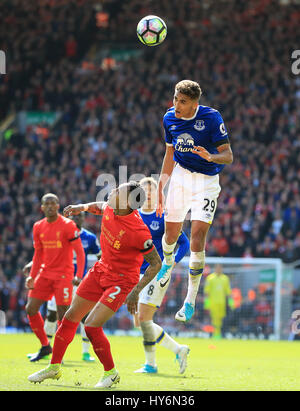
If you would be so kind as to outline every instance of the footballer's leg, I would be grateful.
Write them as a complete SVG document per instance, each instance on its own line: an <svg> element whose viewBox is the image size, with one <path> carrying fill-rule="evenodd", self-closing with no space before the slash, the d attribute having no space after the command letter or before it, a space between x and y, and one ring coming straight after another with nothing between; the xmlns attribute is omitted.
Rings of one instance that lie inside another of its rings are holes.
<svg viewBox="0 0 300 411"><path fill-rule="evenodd" d="M26 307L27 316L32 330L35 334L41 343L41 347L39 351L34 355L30 357L30 361L33 362L38 361L43 358L47 357L52 351L50 344L44 329L44 321L39 310L43 303L44 304L46 300L36 298L32 297L29 297Z"/></svg>
<svg viewBox="0 0 300 411"><path fill-rule="evenodd" d="M58 319L57 323L58 327L60 326L63 319L66 313L70 307L71 306L63 305L58 305L57 308L57 315Z"/></svg>
<svg viewBox="0 0 300 411"><path fill-rule="evenodd" d="M51 310L49 310L49 303L48 301L47 310L47 316L44 323L44 329L46 333L48 339L50 343L54 334L55 334L56 329L57 321L56 304L55 307L55 311ZM39 354L37 353L30 353L32 354L27 354L27 357L31 359L31 358L35 357ZM49 355L48 355L42 358L46 359L49 359Z"/></svg>
<svg viewBox="0 0 300 411"><path fill-rule="evenodd" d="M87 337L84 326L84 322L87 317L87 315L81 320L80 325L80 332L82 340L82 360L86 362L94 362L95 360L90 354L89 352L90 348L90 342L88 338ZM74 286L73 289L73 296L75 296L78 286Z"/></svg>
<svg viewBox="0 0 300 411"><path fill-rule="evenodd" d="M88 362L94 362L95 360L95 358L91 356L89 352L90 350L90 342L86 334L84 324L86 317L82 319L82 320L80 323L80 330L82 341L82 360Z"/></svg>
<svg viewBox="0 0 300 411"><path fill-rule="evenodd" d="M174 250L176 246L178 238L182 230L182 226L187 213L191 206L192 195L192 173L180 167L175 167L172 173L168 193L166 200L165 215L165 231L162 240L162 245L164 257L163 265L161 271L162 273L170 269L174 261Z"/></svg>
<svg viewBox="0 0 300 411"><path fill-rule="evenodd" d="M103 331L103 326L118 310L122 306L126 300L126 298L133 288L133 285L126 282L111 286L111 277L105 277L104 274L102 283L103 291L100 299L88 316L85 322L85 328L87 336L91 342L95 353L102 364L104 368L104 374L100 381L96 384L95 388L109 388L120 381L120 377L118 372L115 367L110 348L110 343Z"/></svg>
<svg viewBox="0 0 300 411"><path fill-rule="evenodd" d="M186 345L182 345L175 341L162 327L155 323L153 323L155 331L156 340L156 344L161 346L171 351L175 354L175 359L179 365L179 373L182 374L185 372L187 365L187 357L191 349Z"/></svg>
<svg viewBox="0 0 300 411"><path fill-rule="evenodd" d="M61 365L63 357L68 346L72 341L75 335L78 326L81 320L96 304L94 301L90 301L83 298L76 294L73 300L71 306L66 313L59 326L56 333L53 348L53 352L50 365L46 368L29 376L28 379L31 382L41 382L48 378L53 379L59 379L61 376Z"/></svg>
<svg viewBox="0 0 300 411"><path fill-rule="evenodd" d="M54 296L48 301L47 306L47 316L45 322L45 326L44 326L48 339L51 340L56 331L57 323L57 308L55 296Z"/></svg>
<svg viewBox="0 0 300 411"><path fill-rule="evenodd" d="M49 310L49 307L47 310L47 316L46 316L44 328L47 336L49 340L50 341L55 334L57 325L57 312L52 310Z"/></svg>
<svg viewBox="0 0 300 411"><path fill-rule="evenodd" d="M64 281L59 282L57 286L55 290L55 298L57 306L57 326L59 327L66 313L69 309L72 302L73 294L73 285L72 281L68 280Z"/></svg>
<svg viewBox="0 0 300 411"><path fill-rule="evenodd" d="M189 267L188 292L182 308L178 312L175 317L176 320L184 322L189 321L193 316L195 308L195 303L205 263L205 251L206 237L213 220L217 205L217 201L221 188L219 184L219 175L209 176L195 173L194 178L194 183L192 187L193 194L191 208L191 251Z"/></svg>
<svg viewBox="0 0 300 411"><path fill-rule="evenodd" d="M95 388L109 388L120 381L120 377L118 372L115 367L114 361L111 353L110 344L103 330L103 326L116 312L101 302L98 302L90 313L85 321L85 328L86 334L92 344L94 351L104 368L104 372L103 376L95 386Z"/></svg>
<svg viewBox="0 0 300 411"><path fill-rule="evenodd" d="M145 356L145 363L142 368L135 371L137 373L157 373L156 356L156 341L155 330L153 321L153 317L157 309L155 306L152 306L141 303L139 303L138 318L138 322L140 325L143 337L143 344ZM150 291L152 290L150 284Z"/></svg>
<svg viewBox="0 0 300 411"><path fill-rule="evenodd" d="M179 372L182 373L185 371L187 364L187 356L190 350L188 346L179 344L166 332L157 324L152 321L155 313L160 306L166 293L169 283L162 285L157 279L158 275L140 292L139 305L139 321L143 335L143 343L145 352L146 362L144 366L136 371L134 372L143 373L157 373L157 368L155 358L157 346L160 345L173 352L178 363L180 368Z"/></svg>
<svg viewBox="0 0 300 411"><path fill-rule="evenodd" d="M213 327L214 327L213 338L217 340L222 338L222 334L221 332L222 328L223 320L226 314L226 306L222 304L212 304L210 308L210 312L211 320Z"/></svg>
<svg viewBox="0 0 300 411"><path fill-rule="evenodd" d="M169 268L173 265L174 261L174 250L176 246L178 238L181 232L183 222L173 222L165 221L165 232L162 238L162 245L164 257L164 265L168 267Z"/></svg>
<svg viewBox="0 0 300 411"><path fill-rule="evenodd" d="M205 263L205 249L206 237L211 224L201 221L192 221L191 228L191 250L189 262L189 266L188 289L186 297L184 301L183 307L175 314L175 319L182 322L186 322L190 320L194 314L195 308L195 303Z"/></svg>

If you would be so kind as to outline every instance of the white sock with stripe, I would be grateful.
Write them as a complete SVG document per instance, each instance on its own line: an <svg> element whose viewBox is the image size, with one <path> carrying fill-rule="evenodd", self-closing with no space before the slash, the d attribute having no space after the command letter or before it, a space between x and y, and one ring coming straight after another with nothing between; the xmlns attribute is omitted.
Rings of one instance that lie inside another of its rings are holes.
<svg viewBox="0 0 300 411"><path fill-rule="evenodd" d="M168 333L164 331L162 327L155 323L153 323L153 326L155 330L156 340L156 344L158 344L162 346L176 354L179 352L181 345L176 342Z"/></svg>
<svg viewBox="0 0 300 411"><path fill-rule="evenodd" d="M165 263L168 265L172 265L174 261L174 255L173 253L177 243L176 241L175 243L170 245L166 243L165 238L165 233L162 238L162 245L164 257Z"/></svg>
<svg viewBox="0 0 300 411"><path fill-rule="evenodd" d="M200 252L191 252L189 264L188 290L184 303L189 303L195 306L195 303L198 292L203 271L205 263L205 250Z"/></svg>

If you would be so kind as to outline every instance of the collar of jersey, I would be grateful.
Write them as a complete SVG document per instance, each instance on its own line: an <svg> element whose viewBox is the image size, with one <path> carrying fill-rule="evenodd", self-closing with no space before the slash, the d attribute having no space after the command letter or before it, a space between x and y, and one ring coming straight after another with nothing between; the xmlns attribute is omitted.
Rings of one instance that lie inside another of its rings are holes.
<svg viewBox="0 0 300 411"><path fill-rule="evenodd" d="M115 217L123 219L129 218L131 217L135 214L137 214L134 212L138 210L133 210L132 212L126 215L117 215L113 212L114 217Z"/></svg>
<svg viewBox="0 0 300 411"><path fill-rule="evenodd" d="M199 106L200 108L199 104L198 106L193 117L189 118L184 118L182 117L181 119L186 121L193 120L196 116L198 114Z"/></svg>
<svg viewBox="0 0 300 411"><path fill-rule="evenodd" d="M46 216L45 219L47 223L48 224L53 225L57 223L61 220L61 216L59 213L57 219L53 222L48 222Z"/></svg>
<svg viewBox="0 0 300 411"><path fill-rule="evenodd" d="M153 214L157 211L155 210L151 212L146 212L141 209L139 209L139 212L143 213L141 214L149 215Z"/></svg>

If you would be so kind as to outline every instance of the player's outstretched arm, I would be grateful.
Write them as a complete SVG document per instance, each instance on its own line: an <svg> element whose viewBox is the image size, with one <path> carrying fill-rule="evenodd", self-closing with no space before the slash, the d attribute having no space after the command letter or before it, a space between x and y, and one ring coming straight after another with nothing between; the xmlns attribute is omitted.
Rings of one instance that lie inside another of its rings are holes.
<svg viewBox="0 0 300 411"><path fill-rule="evenodd" d="M157 206L156 215L161 217L164 209L164 197L163 190L167 183L170 176L171 175L174 168L175 163L173 159L174 153L174 149L173 145L167 144L164 158L158 184L157 195Z"/></svg>
<svg viewBox="0 0 300 411"><path fill-rule="evenodd" d="M133 289L127 297L125 302L127 305L128 310L133 316L137 312L138 308L138 304L139 294L142 289L155 277L161 268L162 262L160 257L155 247L154 247L152 251L148 254L144 255L145 260L149 263L149 265L144 274L142 278L139 282Z"/></svg>
<svg viewBox="0 0 300 411"><path fill-rule="evenodd" d="M192 150L192 153L196 154L203 158L209 162L213 162L219 164L231 164L233 161L233 155L230 144L224 144L222 145L217 147L218 153L219 154L212 154L207 151L204 147L200 146L194 146L194 150Z"/></svg>
<svg viewBox="0 0 300 411"><path fill-rule="evenodd" d="M95 203L90 203L74 205L70 205L64 208L63 213L65 217L68 217L73 215L77 215L84 211L97 215L102 215L103 213L103 208L106 203L104 202L93 202Z"/></svg>

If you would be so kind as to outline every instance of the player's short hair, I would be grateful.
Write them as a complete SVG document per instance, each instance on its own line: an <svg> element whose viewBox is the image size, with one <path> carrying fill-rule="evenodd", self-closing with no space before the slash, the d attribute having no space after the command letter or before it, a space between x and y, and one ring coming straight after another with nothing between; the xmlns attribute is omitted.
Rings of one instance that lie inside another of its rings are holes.
<svg viewBox="0 0 300 411"><path fill-rule="evenodd" d="M129 191L128 194L128 202L131 209L137 209L141 207L144 203L146 198L146 194L143 188L139 182L133 181L129 181L128 186Z"/></svg>
<svg viewBox="0 0 300 411"><path fill-rule="evenodd" d="M193 100L199 100L202 94L202 91L200 86L197 82L190 80L182 80L175 85L175 91L179 92L185 95L186 95Z"/></svg>
<svg viewBox="0 0 300 411"><path fill-rule="evenodd" d="M42 198L41 201L42 205L48 198L55 199L56 202L59 203L59 199L58 198L55 194L51 193L49 193L45 194Z"/></svg>
<svg viewBox="0 0 300 411"><path fill-rule="evenodd" d="M155 186L157 189L158 184L156 180L152 177L145 177L139 181L139 183L140 185L151 184Z"/></svg>

